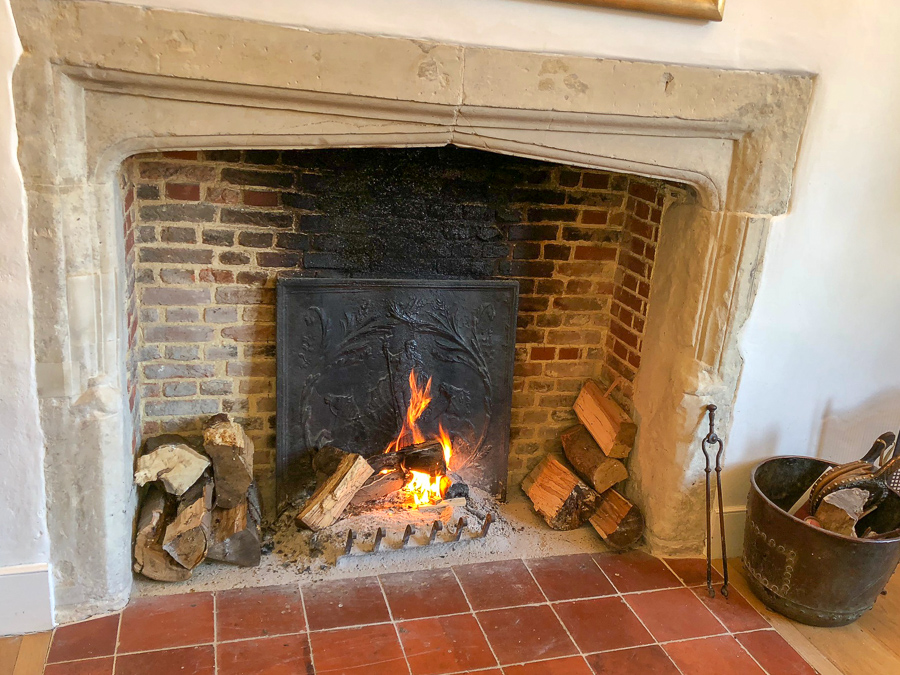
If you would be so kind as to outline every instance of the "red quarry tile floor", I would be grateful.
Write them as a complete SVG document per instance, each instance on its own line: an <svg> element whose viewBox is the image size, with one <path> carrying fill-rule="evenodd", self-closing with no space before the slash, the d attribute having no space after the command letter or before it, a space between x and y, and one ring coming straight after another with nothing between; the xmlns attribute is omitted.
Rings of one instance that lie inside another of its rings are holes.
<svg viewBox="0 0 900 675"><path fill-rule="evenodd" d="M728 599L706 596L704 561L663 561L639 552L620 554L577 555L475 564L421 572L307 584L135 599L122 613L57 628L52 639L44 675L451 675L706 675L815 675L814 671L733 588Z"/></svg>

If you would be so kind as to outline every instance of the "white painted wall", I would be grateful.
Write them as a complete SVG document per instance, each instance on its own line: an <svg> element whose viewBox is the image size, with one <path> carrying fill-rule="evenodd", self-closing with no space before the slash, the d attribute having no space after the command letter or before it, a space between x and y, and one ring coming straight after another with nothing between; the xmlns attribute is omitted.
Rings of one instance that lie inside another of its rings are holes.
<svg viewBox="0 0 900 675"><path fill-rule="evenodd" d="M0 6L0 318L0 474L0 635L50 628L52 614L47 563L49 559L43 476L43 450L36 391L30 283L26 244L24 188L16 159L16 140L10 76L21 51L8 0L3 0Z"/></svg>
<svg viewBox="0 0 900 675"><path fill-rule="evenodd" d="M752 69L804 70L819 73L812 115L802 147L792 211L775 223L756 308L743 340L746 365L729 444L728 505L744 503L749 466L772 453L820 454L838 458L856 456L881 430L900 427L900 355L895 338L900 331L900 177L900 4L894 0L728 0L725 22L710 24L624 12L525 0L277 0L252 3L241 0L140 0L139 4L285 23L322 31L349 31L518 49ZM0 216L0 316L12 318L0 323L0 566L47 560L41 469L41 441L37 424L21 182L16 170L8 79L19 48L12 31L7 0L3 0L0 28Z"/></svg>
<svg viewBox="0 0 900 675"><path fill-rule="evenodd" d="M240 17L327 31L346 31L421 38L472 45L748 69L800 70L819 73L810 122L803 141L791 212L775 222L755 310L742 341L746 361L733 428L728 441L727 504L738 507L745 503L750 469L759 459L774 454L815 454L840 459L858 456L880 431L900 428L900 261L900 4L895 0L727 0L724 23L707 23L557 3L522 0L278 0L250 3L241 0L141 0L138 4Z"/></svg>

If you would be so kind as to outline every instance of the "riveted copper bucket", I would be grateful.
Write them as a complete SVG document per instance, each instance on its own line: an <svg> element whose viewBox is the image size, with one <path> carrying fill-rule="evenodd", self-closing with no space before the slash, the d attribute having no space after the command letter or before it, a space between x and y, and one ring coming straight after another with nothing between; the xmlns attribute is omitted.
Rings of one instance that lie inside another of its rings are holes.
<svg viewBox="0 0 900 675"><path fill-rule="evenodd" d="M900 533L887 539L875 540L851 538L816 528L786 513L820 474L834 463L807 457L778 457L763 461L752 473L745 532L743 562L750 586L755 595L770 608L792 619L814 626L839 626L851 623L872 607L900 561ZM862 528L871 527L879 533L896 527L900 521L900 497L890 491L888 498L859 524Z"/></svg>

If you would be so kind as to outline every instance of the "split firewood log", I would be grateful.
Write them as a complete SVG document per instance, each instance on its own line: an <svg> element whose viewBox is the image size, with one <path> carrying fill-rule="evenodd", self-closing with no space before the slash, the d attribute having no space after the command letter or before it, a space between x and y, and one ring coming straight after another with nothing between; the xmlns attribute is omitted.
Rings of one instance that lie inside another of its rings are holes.
<svg viewBox="0 0 900 675"><path fill-rule="evenodd" d="M643 535L644 529L644 520L640 510L615 490L608 490L602 495L600 504L596 511L588 520L608 546L616 550L623 550L632 547L637 544Z"/></svg>
<svg viewBox="0 0 900 675"><path fill-rule="evenodd" d="M138 460L134 480L137 485L142 486L151 481L159 480L167 492L179 496L185 493L198 479L210 464L209 458L197 452L185 444L181 443L160 445L148 453L143 454Z"/></svg>
<svg viewBox="0 0 900 675"><path fill-rule="evenodd" d="M622 462L607 456L593 438L584 426L579 424L562 432L561 439L565 455L576 471L576 473L598 492L602 493L611 488L616 484L628 478L628 470Z"/></svg>
<svg viewBox="0 0 900 675"><path fill-rule="evenodd" d="M316 531L331 524L337 520L360 488L374 472L368 462L358 454L347 454L342 460L335 472L320 486L301 508L296 520L312 530Z"/></svg>
<svg viewBox="0 0 900 675"><path fill-rule="evenodd" d="M224 509L236 507L244 500L253 478L253 458L254 446L241 425L233 421L228 414L223 413L210 417L203 430L204 449L212 460L215 477L216 506Z"/></svg>
<svg viewBox="0 0 900 675"><path fill-rule="evenodd" d="M207 555L208 559L249 567L258 565L261 558L261 542L260 527L261 513L257 488L253 483L248 490L248 494L242 502L236 506L228 509L217 507L212 511L210 541Z"/></svg>
<svg viewBox="0 0 900 675"><path fill-rule="evenodd" d="M208 470L179 500L175 518L167 525L161 547L171 555L174 560L187 569L192 569L205 559L211 533L211 511L213 507L213 478Z"/></svg>
<svg viewBox="0 0 900 675"><path fill-rule="evenodd" d="M535 509L545 520L551 528L558 530L571 530L580 526L589 519L596 509L600 499L598 494L583 482L561 462L559 458L549 455L525 478L522 484L523 489L531 500Z"/></svg>
<svg viewBox="0 0 900 675"><path fill-rule="evenodd" d="M621 459L627 457L635 443L637 427L628 414L610 399L605 397L596 382L588 380L584 385L573 407L577 417L590 433L604 453L609 457Z"/></svg>
<svg viewBox="0 0 900 675"><path fill-rule="evenodd" d="M316 475L317 481L317 485L324 483L336 470L343 459L348 453L333 446L324 446L316 451L312 460L312 467Z"/></svg>
<svg viewBox="0 0 900 675"><path fill-rule="evenodd" d="M134 570L148 578L160 581L180 581L190 578L192 571L180 565L163 549L161 540L166 529L166 520L167 504L166 493L156 485L151 485L144 497L137 524L134 552Z"/></svg>

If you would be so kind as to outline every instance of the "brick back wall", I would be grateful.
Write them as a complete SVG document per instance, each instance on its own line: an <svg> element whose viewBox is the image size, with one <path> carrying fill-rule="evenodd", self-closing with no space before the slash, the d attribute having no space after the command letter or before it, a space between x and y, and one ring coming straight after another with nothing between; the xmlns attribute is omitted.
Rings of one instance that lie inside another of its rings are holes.
<svg viewBox="0 0 900 675"><path fill-rule="evenodd" d="M278 273L334 277L515 278L520 284L510 476L514 482L544 454L558 446L559 430L572 423L571 405L585 377L632 380L639 363L640 335L647 302L640 282L649 284L658 225L668 200L662 183L454 148L412 150L234 151L172 152L132 157L123 167L126 215L126 251L129 228L134 233L134 382L138 387L137 407L144 436L169 431L195 435L206 416L221 411L233 413L255 440L258 479L269 504L274 490L275 366L274 285ZM617 393L628 401L630 390L622 386Z"/></svg>

